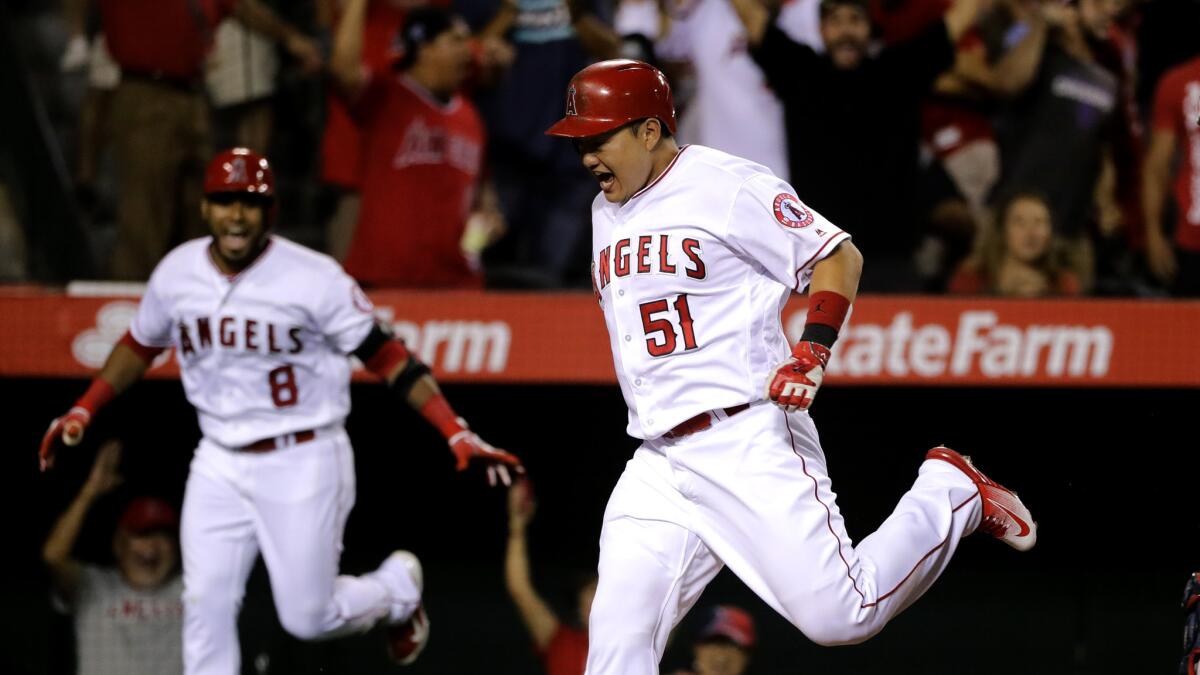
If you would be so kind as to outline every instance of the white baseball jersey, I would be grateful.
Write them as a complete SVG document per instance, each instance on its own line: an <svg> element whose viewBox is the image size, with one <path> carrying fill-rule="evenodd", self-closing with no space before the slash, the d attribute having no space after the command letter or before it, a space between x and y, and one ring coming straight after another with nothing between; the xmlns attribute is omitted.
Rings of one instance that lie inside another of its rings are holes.
<svg viewBox="0 0 1200 675"><path fill-rule="evenodd" d="M341 423L350 410L349 384L351 367L347 355L360 345L373 326L373 306L356 284L333 259L273 235L259 258L239 274L230 277L219 270L209 254L210 238L191 240L168 253L153 272L130 331L140 344L156 347L175 346L187 398L196 409L204 436L226 447L241 447L265 438Z"/></svg>
<svg viewBox="0 0 1200 675"><path fill-rule="evenodd" d="M791 292L806 289L814 266L850 236L801 202L791 186L760 165L705 146L685 145L664 173L622 205L607 202L601 193L593 203L593 280L609 333L617 377L629 410L628 434L641 439L655 438L702 412L760 400L767 375L791 353L779 316Z"/></svg>

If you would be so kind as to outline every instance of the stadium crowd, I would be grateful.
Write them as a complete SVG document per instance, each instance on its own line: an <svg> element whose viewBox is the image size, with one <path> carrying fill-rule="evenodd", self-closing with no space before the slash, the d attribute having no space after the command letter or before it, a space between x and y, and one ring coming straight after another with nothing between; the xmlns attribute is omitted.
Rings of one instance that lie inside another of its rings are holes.
<svg viewBox="0 0 1200 675"><path fill-rule="evenodd" d="M271 155L282 185L278 232L334 255L365 286L431 288L564 288L587 287L589 207L597 189L569 146L542 135L563 108L562 90L573 73L593 60L627 56L659 64L673 81L682 139L758 160L794 185L801 199L852 233L867 259L863 290L1008 295L1197 295L1200 291L1200 130L1199 3L1187 0L596 0L317 0L301 3L237 0L157 3L65 0L39 44L61 54L57 76L43 79L43 95L67 100L59 130L99 277L142 281L172 243L197 235L201 169L214 149L240 144ZM21 274L19 262L4 265L10 278Z"/></svg>

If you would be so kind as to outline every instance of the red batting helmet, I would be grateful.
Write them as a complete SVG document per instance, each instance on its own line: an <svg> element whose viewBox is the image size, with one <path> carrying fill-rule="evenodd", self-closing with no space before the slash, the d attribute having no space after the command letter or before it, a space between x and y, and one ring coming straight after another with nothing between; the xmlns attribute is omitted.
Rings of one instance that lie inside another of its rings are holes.
<svg viewBox="0 0 1200 675"><path fill-rule="evenodd" d="M219 152L210 162L206 170L204 185L205 194L234 193L248 193L274 199L275 191L275 181L273 172L266 158L249 149L238 147Z"/></svg>
<svg viewBox="0 0 1200 675"><path fill-rule="evenodd" d="M567 91L565 116L546 131L548 135L572 138L581 138L599 135L634 121L651 117L659 119L674 134L676 129L675 114L670 86L662 72L647 63L625 59L601 61L580 71L572 78Z"/></svg>

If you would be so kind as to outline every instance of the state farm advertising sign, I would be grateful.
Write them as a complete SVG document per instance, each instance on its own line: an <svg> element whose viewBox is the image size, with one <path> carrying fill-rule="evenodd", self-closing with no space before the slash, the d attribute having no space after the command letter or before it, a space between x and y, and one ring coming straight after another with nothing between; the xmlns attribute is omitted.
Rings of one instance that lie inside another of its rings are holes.
<svg viewBox="0 0 1200 675"><path fill-rule="evenodd" d="M1200 302L1133 300L1020 301L909 296L865 296L858 299L834 350L826 385L1200 387ZM442 381L455 382L615 384L601 311L590 293L499 293L378 291L370 294L378 313ZM102 364L113 344L125 332L137 306L137 288L100 286L69 293L23 288L0 290L0 309L7 319L0 330L0 376L86 377ZM804 330L806 299L795 296L782 316L784 328L793 341ZM151 372L152 377L177 377L174 361L166 354Z"/></svg>

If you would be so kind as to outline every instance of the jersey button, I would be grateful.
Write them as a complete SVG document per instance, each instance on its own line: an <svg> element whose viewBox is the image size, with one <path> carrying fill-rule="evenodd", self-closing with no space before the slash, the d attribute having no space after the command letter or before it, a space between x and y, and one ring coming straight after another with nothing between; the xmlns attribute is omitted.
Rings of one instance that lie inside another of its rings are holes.
<svg viewBox="0 0 1200 675"><path fill-rule="evenodd" d="M635 386L641 386L642 382L643 381L639 378L634 381Z"/></svg>
<svg viewBox="0 0 1200 675"><path fill-rule="evenodd" d="M628 342L631 341L631 337L628 333L624 336L624 340Z"/></svg>
<svg viewBox="0 0 1200 675"><path fill-rule="evenodd" d="M624 290L619 290L618 293L619 296L623 296L625 294Z"/></svg>
<svg viewBox="0 0 1200 675"><path fill-rule="evenodd" d="M647 422L648 425L652 425L654 424L654 420L652 419L648 419Z"/></svg>

